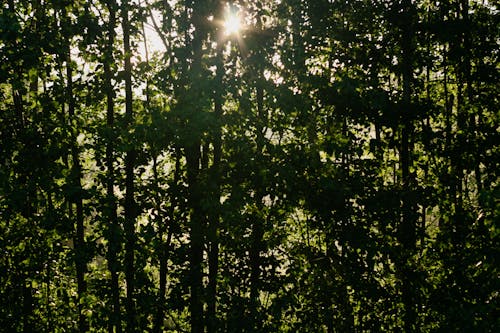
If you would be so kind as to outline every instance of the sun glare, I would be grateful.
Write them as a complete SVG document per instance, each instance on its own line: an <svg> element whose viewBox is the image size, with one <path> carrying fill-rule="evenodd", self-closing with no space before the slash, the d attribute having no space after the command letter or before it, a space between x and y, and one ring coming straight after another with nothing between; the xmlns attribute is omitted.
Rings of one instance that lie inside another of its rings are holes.
<svg viewBox="0 0 500 333"><path fill-rule="evenodd" d="M241 22L238 13L229 10L224 22L225 35L229 35L236 34L240 31L241 27Z"/></svg>

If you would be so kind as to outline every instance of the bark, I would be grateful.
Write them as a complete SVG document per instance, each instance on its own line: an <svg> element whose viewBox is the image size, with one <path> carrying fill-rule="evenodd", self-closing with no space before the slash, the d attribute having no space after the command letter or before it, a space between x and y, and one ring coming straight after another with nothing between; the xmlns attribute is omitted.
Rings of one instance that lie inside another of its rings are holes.
<svg viewBox="0 0 500 333"><path fill-rule="evenodd" d="M219 30L217 34L218 44L217 51L216 90L214 96L214 110L216 122L213 141L214 150L213 163L211 168L212 174L212 183L209 189L213 192L212 197L214 201L209 216L208 236L209 246L208 264L209 264L207 300L207 332L212 333L217 332L218 328L216 312L217 312L217 283L219 260L219 243L218 234L220 215L220 197L221 193L220 186L221 180L220 167L222 152L221 127L222 107L223 102L222 91L222 81L224 73L223 54L223 46L221 42L222 35ZM218 13L222 14L223 10L222 2L219 3Z"/></svg>
<svg viewBox="0 0 500 333"><path fill-rule="evenodd" d="M106 143L106 152L105 161L107 169L106 186L106 217L108 221L109 235L109 246L107 254L108 267L111 277L110 285L111 295L112 315L109 322L110 331L122 332L120 302L120 291L118 275L118 263L117 256L119 249L119 239L120 228L117 215L116 198L114 194L115 179L114 160L114 90L112 84L112 80L113 74L111 69L111 65L114 61L113 53L115 37L116 15L116 4L114 0L109 0L107 4L109 12L108 32L108 38L103 66L105 79L106 101L106 124L109 131L109 136Z"/></svg>
<svg viewBox="0 0 500 333"><path fill-rule="evenodd" d="M125 163L125 187L124 216L125 252L125 264L126 296L125 306L127 314L127 332L135 332L137 328L135 302L135 275L134 271L135 261L135 220L137 215L135 198L134 169L136 154L135 148L129 147L126 152ZM130 42L129 1L124 1L121 8L123 37L124 63L125 97L125 115L127 130L133 125L132 85L131 47ZM129 138L129 145L133 146L131 138Z"/></svg>
<svg viewBox="0 0 500 333"><path fill-rule="evenodd" d="M160 277L159 288L157 299L157 310L154 321L153 332L161 333L164 316L166 286L170 245L173 234L175 219L174 213L177 203L176 194L171 194L171 200L170 207L167 218L168 220L164 221L159 216L159 221L160 227L158 236L160 240L159 279ZM177 185L180 179L180 153L178 149L176 149L175 163L175 167L173 185L175 188L173 192L177 191ZM155 162L154 169L154 173L155 181L158 193L160 183L158 178L156 164ZM166 231L167 237L166 241L163 240ZM158 204L158 211L161 202L159 199ZM166 224L167 221L169 222L168 227Z"/></svg>
<svg viewBox="0 0 500 333"><path fill-rule="evenodd" d="M22 292L23 306L22 304L23 312L22 310L23 315L22 319L23 323L23 333L32 333L33 331L32 314L33 316L33 299L31 283L28 279L24 278L22 285Z"/></svg>
<svg viewBox="0 0 500 333"><path fill-rule="evenodd" d="M15 72L11 81L11 85L14 108L16 116L17 126L16 126L20 131L25 128L24 110L23 103L23 97L19 87L23 81L23 69L20 64L20 62L16 62L15 67ZM16 17L16 12L14 2L13 0L9 0L8 3L10 12L12 16ZM16 38L13 42L16 50L18 47L18 42Z"/></svg>
<svg viewBox="0 0 500 333"><path fill-rule="evenodd" d="M202 280L203 260L204 232L204 215L202 211L201 203L202 197L201 192L200 173L201 153L200 149L201 145L201 133L197 133L199 130L188 125L192 133L192 139L186 145L185 150L187 166L187 175L189 190L188 203L190 207L190 251L189 255L190 261L190 293L191 333L204 332L203 303L203 284ZM192 21L195 29L192 44L193 60L191 70L195 79L192 83L192 87L193 93L197 98L201 97L202 92L198 82L201 80L202 42L204 35L202 24L201 1L193 3ZM203 110L196 109L194 115L195 118L198 112ZM188 119L188 123L196 120Z"/></svg>
<svg viewBox="0 0 500 333"><path fill-rule="evenodd" d="M51 268L51 264L49 261L46 266L46 282L45 280L46 286L46 305L45 303L47 314L47 331L49 332L53 332L54 330L54 319L53 319L50 301L51 295L51 287L50 289L52 278L53 278Z"/></svg>
<svg viewBox="0 0 500 333"><path fill-rule="evenodd" d="M405 332L414 332L416 328L416 323L417 317L415 299L414 287L412 283L412 268L410 267L409 260L415 249L416 243L416 222L413 204L410 194L414 190L412 187L413 182L410 175L411 157L412 152L411 137L413 135L412 108L411 98L412 94L413 66L413 42L414 36L413 19L414 9L410 0L403 1L403 16L408 23L402 26L402 38L401 42L402 54L403 107L401 139L401 144L400 161L402 177L402 213L400 229L400 239L403 249L400 260L400 272L402 280L402 297L405 309L404 316L404 324Z"/></svg>
<svg viewBox="0 0 500 333"><path fill-rule="evenodd" d="M74 244L78 299L78 307L79 319L78 326L80 332L86 332L89 328L84 311L84 307L82 300L87 290L85 278L87 267L85 257L85 239L83 203L82 193L83 191L81 182L82 176L82 170L77 143L77 134L73 130L71 147L72 169L72 186L76 194L71 200L76 207L75 226L75 234L73 238ZM68 47L66 51L66 67L67 85L66 89L67 96L69 121L75 118L75 101L73 95L73 75L71 65L70 41L68 41ZM63 17L66 17L65 12L63 10Z"/></svg>
<svg viewBox="0 0 500 333"><path fill-rule="evenodd" d="M24 70L20 62L15 59L10 60L15 61L15 71L12 76L11 84L12 94L17 123L16 130L19 138L24 146L28 145L25 135L26 128L29 124L25 117L25 113L23 95L24 87ZM33 330L33 292L30 280L31 273L29 269L25 270L21 269L19 280L19 285L21 300L21 317L19 321L22 322L22 328L24 333L31 333ZM19 180L19 185L25 193L21 211L21 215L29 220L33 217L34 209L33 211L34 198L32 194L32 189L29 183L29 172L24 170L30 170L27 166L29 162L27 156L23 154L20 158L19 162L21 169ZM13 0L8 0L8 10L14 18L16 15L16 8ZM16 38L12 41L16 50L18 47L18 42Z"/></svg>
<svg viewBox="0 0 500 333"><path fill-rule="evenodd" d="M474 88L473 84L472 71L473 60L469 51L473 49L473 44L472 40L471 29L465 29L463 39L463 43L464 57L463 62L464 78L466 86L465 91L467 99L468 105L476 105ZM480 149L476 148L478 136L476 118L476 112L470 112L469 110L468 128L467 132L469 136L467 139L467 145L469 149L473 149L472 154L474 157L474 166L470 169L474 170L476 185L478 193L482 191L482 174L480 165L481 161ZM462 11L463 25L467 27L472 26L471 18L469 16L469 0L462 0ZM479 108L478 113L481 112Z"/></svg>
<svg viewBox="0 0 500 333"><path fill-rule="evenodd" d="M264 233L263 222L259 217L253 217L251 236L251 244L249 253L250 259L250 288L251 310L253 322L256 322L259 302L259 298L261 269L261 252L263 248L263 237ZM263 134L265 117L263 100L264 94L261 82L261 76L259 75L256 89L257 99L257 114L258 118L257 135L257 155L261 156L264 143L264 138ZM256 197L259 202L255 203L260 206L259 212L262 208L262 200L264 196L264 185L259 181L256 187ZM262 157L257 160L262 161Z"/></svg>
<svg viewBox="0 0 500 333"><path fill-rule="evenodd" d="M340 301L342 305L342 331L347 332L353 332L355 329L354 310L349 295L349 285L347 281L350 280L349 275L350 273L348 269L342 269L342 282L340 288ZM349 215L350 205L349 198L346 194L343 199L343 208L337 213L339 218L332 218L331 221L338 219L339 221L339 231L342 236L341 238L349 240L350 236L345 236L351 234L350 227L351 229ZM348 185L350 182L350 165L352 157L350 153L347 151L341 153L342 159L342 164L344 180ZM350 264L348 248L348 241L341 246L339 256L340 260L339 265L344 268L349 267ZM338 237L334 232L329 238L330 239L329 244L332 252L338 251L335 244L332 241ZM348 123L347 118L344 118L343 129L343 137L348 138Z"/></svg>
<svg viewBox="0 0 500 333"><path fill-rule="evenodd" d="M258 318L260 289L261 267L262 262L261 253L265 247L263 242L265 217L259 216L253 216L251 233L250 237L251 241L249 252L250 266L250 304L251 322L255 324L259 329ZM265 141L264 132L267 125L267 114L264 105L264 90L263 86L264 74L263 63L264 65L264 57L262 49L256 49L256 68L250 70L256 70L256 80L255 84L257 113L256 126L257 135L256 140L256 160L261 162L264 161L263 153ZM262 201L265 195L265 185L259 178L255 185L255 189L256 193L255 197L257 201L258 211L263 211L263 205ZM262 23L259 17L256 27L258 32L262 32ZM258 170L266 166L261 165L257 165Z"/></svg>
<svg viewBox="0 0 500 333"><path fill-rule="evenodd" d="M203 319L203 294L202 273L203 251L203 217L201 213L201 208L200 204L201 198L199 178L200 172L199 166L200 162L200 145L193 144L186 148L187 170L187 175L189 187L189 197L188 202L191 208L190 219L190 281L191 295L190 299L191 327L191 333L203 332L204 328Z"/></svg>

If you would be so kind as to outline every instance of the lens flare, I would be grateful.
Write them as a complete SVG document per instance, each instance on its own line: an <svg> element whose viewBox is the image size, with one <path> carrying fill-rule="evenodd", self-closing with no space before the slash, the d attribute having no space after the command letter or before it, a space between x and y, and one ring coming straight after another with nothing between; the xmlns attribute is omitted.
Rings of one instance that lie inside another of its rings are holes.
<svg viewBox="0 0 500 333"><path fill-rule="evenodd" d="M226 17L224 23L225 34L228 35L236 34L240 31L241 27L241 23L239 15L235 12L229 11L229 12Z"/></svg>

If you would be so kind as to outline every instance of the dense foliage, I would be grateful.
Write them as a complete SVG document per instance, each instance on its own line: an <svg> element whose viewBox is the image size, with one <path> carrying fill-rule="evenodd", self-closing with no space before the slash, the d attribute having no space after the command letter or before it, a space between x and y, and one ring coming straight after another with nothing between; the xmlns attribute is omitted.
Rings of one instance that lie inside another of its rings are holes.
<svg viewBox="0 0 500 333"><path fill-rule="evenodd" d="M234 0L6 0L0 6L0 332L443 332L498 332L500 328L500 184L499 179L500 9L495 1L463 0L422 1L400 0ZM241 30L226 31L224 21L233 13L241 18Z"/></svg>

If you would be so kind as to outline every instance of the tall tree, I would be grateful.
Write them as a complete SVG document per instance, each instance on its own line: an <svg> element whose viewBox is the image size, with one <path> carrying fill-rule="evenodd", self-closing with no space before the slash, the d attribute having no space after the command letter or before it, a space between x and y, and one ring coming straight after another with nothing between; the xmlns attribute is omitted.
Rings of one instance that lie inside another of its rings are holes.
<svg viewBox="0 0 500 333"><path fill-rule="evenodd" d="M189 188L190 226L189 236L190 240L190 270L189 274L190 298L190 314L191 332L195 333L204 332L204 313L203 308L204 304L203 275L203 256L205 221L205 215L202 209L202 189L200 169L202 165L201 142L202 130L200 121L203 111L203 104L199 103L205 98L203 89L202 62L203 52L202 47L206 32L204 12L205 5L202 1L193 0L188 2L187 7L192 9L191 20L194 31L191 43L192 61L189 71L190 82L189 100L184 100L185 106L188 110L187 127L188 135L184 148L186 157L187 179ZM192 101L198 101L199 104L192 104Z"/></svg>
<svg viewBox="0 0 500 333"><path fill-rule="evenodd" d="M224 64L223 47L225 43L223 28L220 24L214 28L214 34L217 44L215 52L215 57L216 69L213 92L214 110L214 125L212 130L213 152L213 159L209 174L211 180L207 185L213 202L209 205L207 241L208 245L208 268L207 309L206 320L208 333L219 331L217 315L217 290L219 270L219 241L220 215L221 181L222 139L222 135L223 97L224 91L223 87L224 69ZM214 17L216 23L223 20L224 16L224 7L222 1L216 1Z"/></svg>
<svg viewBox="0 0 500 333"><path fill-rule="evenodd" d="M127 313L127 331L134 332L137 326L135 304L135 259L136 237L135 233L137 212L137 206L135 200L135 176L134 172L136 156L136 151L134 145L134 139L129 135L133 132L134 122L132 84L132 67L131 62L132 52L130 39L131 25L129 18L130 2L124 1L121 5L121 12L123 37L124 70L125 92L125 117L127 141L129 146L126 151L125 164L125 186L124 217L125 251L125 255L124 266L127 290L125 306Z"/></svg>
<svg viewBox="0 0 500 333"><path fill-rule="evenodd" d="M108 232L109 244L107 251L108 268L111 274L110 287L112 313L109 319L109 331L122 332L120 301L120 295L118 253L121 247L119 242L120 238L120 226L118 221L116 200L114 186L115 188L115 143L115 102L114 100L115 92L112 81L114 76L114 57L116 18L118 7L114 0L109 0L104 3L109 14L106 31L107 39L105 42L105 49L103 57L104 81L106 100L106 124L108 131L108 135L106 144L105 161L107 170L106 179L106 216Z"/></svg>

